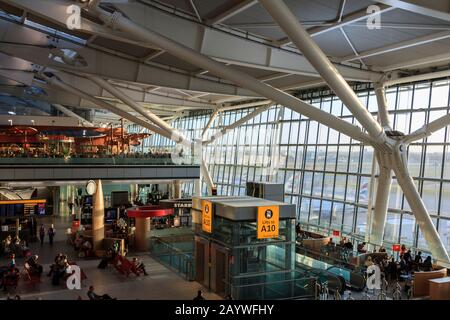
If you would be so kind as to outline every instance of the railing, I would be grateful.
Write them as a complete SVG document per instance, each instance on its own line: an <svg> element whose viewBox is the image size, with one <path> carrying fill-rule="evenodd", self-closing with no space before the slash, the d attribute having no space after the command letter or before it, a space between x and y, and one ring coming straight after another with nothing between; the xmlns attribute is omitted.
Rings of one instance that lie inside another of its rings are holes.
<svg viewBox="0 0 450 320"><path fill-rule="evenodd" d="M194 260L191 252L185 252L180 249L176 247L176 242L170 243L164 241L160 238L151 238L150 243L150 255L164 265L181 274L188 280L191 281L195 280L195 273Z"/></svg>
<svg viewBox="0 0 450 320"><path fill-rule="evenodd" d="M154 158L150 157L135 158L133 157L113 157L91 158L72 157L68 158L52 158L16 157L12 157L10 158L0 158L0 165L54 165L58 166L89 165L106 165L110 166L133 165L196 165L195 161L187 159L185 159L181 162L177 161L175 162L169 157Z"/></svg>
<svg viewBox="0 0 450 320"><path fill-rule="evenodd" d="M316 279L313 277L305 277L302 273L289 271L279 272L271 274L263 274L249 275L233 277L230 283L226 283L226 287L228 287L234 299L257 300L272 300L295 299L313 299L315 295L315 291Z"/></svg>
<svg viewBox="0 0 450 320"><path fill-rule="evenodd" d="M349 269L354 270L358 269L358 266L349 262L349 258L358 254L355 252L344 248L336 247L336 251L332 253L339 253L339 258L330 254L324 250L321 250L321 252L314 251L297 244L296 247L296 253L311 257L315 259L329 264L341 266Z"/></svg>

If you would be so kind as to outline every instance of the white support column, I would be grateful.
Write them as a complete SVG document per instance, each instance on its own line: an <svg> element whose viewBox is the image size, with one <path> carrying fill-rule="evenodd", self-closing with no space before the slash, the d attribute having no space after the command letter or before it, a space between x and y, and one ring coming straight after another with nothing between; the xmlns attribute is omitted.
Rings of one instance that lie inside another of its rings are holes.
<svg viewBox="0 0 450 320"><path fill-rule="evenodd" d="M102 108L110 111L121 117L161 135L170 139L170 135L165 131L159 127L149 123L139 118L134 116L123 110L104 101L91 96L88 94L61 81L53 77L51 78L44 75L41 75L50 85L71 93L91 102L97 105Z"/></svg>
<svg viewBox="0 0 450 320"><path fill-rule="evenodd" d="M330 87L343 102L368 132L371 137L375 139L380 143L384 143L387 139L385 134L381 127L362 104L355 93L311 37L298 20L298 19L290 10L282 0L275 1L271 0L258 0L261 4L268 12L312 65L324 79Z"/></svg>
<svg viewBox="0 0 450 320"><path fill-rule="evenodd" d="M202 132L202 141L206 136L206 134L208 130L209 130L212 124L216 118L220 111L219 108L212 113L208 122Z"/></svg>
<svg viewBox="0 0 450 320"><path fill-rule="evenodd" d="M411 143L411 142L425 138L431 135L432 133L437 131L449 125L450 125L450 114L441 117L427 124L405 137L404 142L407 143Z"/></svg>
<svg viewBox="0 0 450 320"><path fill-rule="evenodd" d="M392 126L389 115L388 110L385 87L382 84L378 83L375 86L375 91L377 100L378 108L378 118L381 125L384 130L392 130Z"/></svg>
<svg viewBox="0 0 450 320"><path fill-rule="evenodd" d="M380 152L377 157L378 162L379 166L379 175L378 179L375 206L373 213L371 225L370 242L375 245L381 246L383 242L384 231L387 218L387 215L389 200L392 176L392 171L387 162L387 158L385 154Z"/></svg>
<svg viewBox="0 0 450 320"><path fill-rule="evenodd" d="M110 13L105 11L94 5L91 5L89 10L94 13L109 26L113 28L119 28L122 32L127 32L147 43L151 43L173 55L225 79L227 79L244 88L251 90L293 110L351 137L356 140L367 142L373 140L367 135L360 128L349 123L324 111L305 103L299 99L266 84L243 72L236 70L202 54L186 46L165 37L155 32L145 28L133 22L118 12Z"/></svg>
<svg viewBox="0 0 450 320"><path fill-rule="evenodd" d="M114 96L122 101L134 110L138 112L147 119L153 122L165 131L172 137L170 139L180 143L185 142L188 144L192 144L187 139L171 126L166 122L162 120L152 112L144 108L137 103L122 91L103 79L96 76L91 75L87 75L88 78L102 88L109 92Z"/></svg>
<svg viewBox="0 0 450 320"><path fill-rule="evenodd" d="M373 152L371 168L371 175L368 194L368 205L366 221L366 230L365 237L366 243L370 243L370 238L371 230L373 215L373 196L376 182L376 178L375 177L377 164L376 155L376 151L374 148Z"/></svg>
<svg viewBox="0 0 450 320"><path fill-rule="evenodd" d="M393 169L396 175L397 180L408 202L425 239L432 254L433 258L446 262L450 262L446 248L442 242L438 233L426 208L419 193L416 188L415 184L408 171L406 157L406 145L400 145L398 150L395 151L393 158Z"/></svg>
<svg viewBox="0 0 450 320"><path fill-rule="evenodd" d="M200 170L201 168L201 174L207 185L208 189L208 195L212 195L212 190L215 186L213 180L211 176L204 160L202 160Z"/></svg>
<svg viewBox="0 0 450 320"><path fill-rule="evenodd" d="M245 123L251 119L255 117L261 113L269 109L274 104L271 102L265 106L260 107L256 109L252 112L238 120L232 124L220 130L220 134L216 134L209 139L210 140L203 141L203 145L205 145L209 144L213 142L222 135L224 135L229 131L234 129Z"/></svg>

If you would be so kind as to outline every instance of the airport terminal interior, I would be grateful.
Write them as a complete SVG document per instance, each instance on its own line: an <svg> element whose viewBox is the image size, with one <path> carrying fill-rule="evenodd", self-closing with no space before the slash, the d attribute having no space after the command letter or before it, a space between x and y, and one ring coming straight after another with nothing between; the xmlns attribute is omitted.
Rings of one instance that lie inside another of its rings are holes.
<svg viewBox="0 0 450 320"><path fill-rule="evenodd" d="M450 300L450 1L444 0L4 0L0 0L0 300L357 300Z"/></svg>

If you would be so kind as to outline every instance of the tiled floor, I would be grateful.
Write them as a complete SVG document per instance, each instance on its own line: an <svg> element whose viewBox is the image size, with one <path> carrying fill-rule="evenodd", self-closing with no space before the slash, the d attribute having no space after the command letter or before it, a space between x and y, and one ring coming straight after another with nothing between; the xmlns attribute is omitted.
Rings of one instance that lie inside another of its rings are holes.
<svg viewBox="0 0 450 320"><path fill-rule="evenodd" d="M65 230L70 223L66 220L54 220L57 233L53 247L48 244L48 238L42 247L37 242L30 245L33 252L39 256L39 261L44 267L43 281L34 288L21 279L17 289L10 292L11 295L19 294L22 299L43 300L75 300L79 296L87 300L86 292L89 286L94 284L96 293L101 294L105 293L122 300L142 300L146 299L153 300L167 299L172 300L192 300L200 288L204 293L204 297L209 300L222 299L218 296L209 292L198 283L188 281L154 260L148 255L140 255L139 257L144 263L149 275L137 277L133 275L127 277L120 274L110 265L104 270L97 268L100 259L87 260L76 259L72 248L66 244ZM82 282L82 290L69 290L64 283L56 287L52 285L50 279L46 275L55 256L58 252L62 252L75 259L88 278ZM18 268L23 269L23 260L17 259ZM6 299L7 293L0 293L0 299ZM0 259L0 265L4 265L6 261Z"/></svg>

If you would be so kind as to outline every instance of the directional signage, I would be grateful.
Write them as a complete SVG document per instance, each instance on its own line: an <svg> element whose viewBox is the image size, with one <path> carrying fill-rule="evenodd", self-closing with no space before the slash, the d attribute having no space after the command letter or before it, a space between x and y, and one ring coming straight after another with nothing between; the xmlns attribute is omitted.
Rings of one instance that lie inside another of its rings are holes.
<svg viewBox="0 0 450 320"><path fill-rule="evenodd" d="M276 238L279 234L279 206L263 206L258 208L257 225L258 230L257 231L257 238L260 239Z"/></svg>
<svg viewBox="0 0 450 320"><path fill-rule="evenodd" d="M213 215L212 203L211 202L206 200L202 200L202 229L203 231L208 233L212 233L212 229Z"/></svg>

